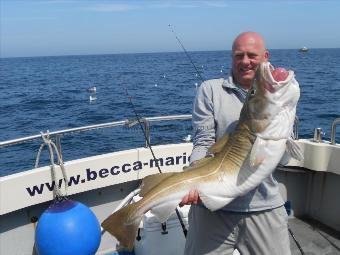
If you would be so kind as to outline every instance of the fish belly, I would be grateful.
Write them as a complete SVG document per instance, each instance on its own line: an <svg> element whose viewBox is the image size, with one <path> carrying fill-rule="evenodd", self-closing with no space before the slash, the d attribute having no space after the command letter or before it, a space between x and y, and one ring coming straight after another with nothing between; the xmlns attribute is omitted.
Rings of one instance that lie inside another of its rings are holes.
<svg viewBox="0 0 340 255"><path fill-rule="evenodd" d="M285 151L286 145L286 139L282 139L277 141L267 140L265 146L262 150L260 155L263 160L260 164L255 167L251 167L249 161L249 157L247 158L239 171L232 175L226 174L222 171L218 174L214 180L209 182L201 183L198 188L200 197L205 206L212 211L214 211L222 208L236 198L236 197L241 196L254 189L266 178L273 172L280 161Z"/></svg>
<svg viewBox="0 0 340 255"><path fill-rule="evenodd" d="M186 186L184 187L180 188L179 186L177 190L170 191L166 193L160 194L159 195L156 199L153 199L149 205L145 205L146 208L150 208L150 211L158 218L159 222L165 222L175 210L178 205L182 200L183 197L188 194L191 189L194 189L194 187L190 187ZM148 212L148 209L144 210Z"/></svg>

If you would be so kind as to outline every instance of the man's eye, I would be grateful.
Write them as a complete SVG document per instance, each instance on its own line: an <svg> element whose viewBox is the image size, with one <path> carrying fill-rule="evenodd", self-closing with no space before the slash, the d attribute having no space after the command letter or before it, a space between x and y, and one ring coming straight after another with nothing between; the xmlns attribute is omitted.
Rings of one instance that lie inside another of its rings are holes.
<svg viewBox="0 0 340 255"><path fill-rule="evenodd" d="M257 58L258 55L254 54L250 54L247 56L251 59L253 59Z"/></svg>

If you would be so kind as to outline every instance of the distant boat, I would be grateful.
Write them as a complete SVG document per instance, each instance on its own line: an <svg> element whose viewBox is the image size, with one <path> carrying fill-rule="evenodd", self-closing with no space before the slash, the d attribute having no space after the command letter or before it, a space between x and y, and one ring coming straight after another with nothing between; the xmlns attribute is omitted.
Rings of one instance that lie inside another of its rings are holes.
<svg viewBox="0 0 340 255"><path fill-rule="evenodd" d="M299 51L302 52L307 52L309 49L308 48L304 46L305 47L300 48Z"/></svg>

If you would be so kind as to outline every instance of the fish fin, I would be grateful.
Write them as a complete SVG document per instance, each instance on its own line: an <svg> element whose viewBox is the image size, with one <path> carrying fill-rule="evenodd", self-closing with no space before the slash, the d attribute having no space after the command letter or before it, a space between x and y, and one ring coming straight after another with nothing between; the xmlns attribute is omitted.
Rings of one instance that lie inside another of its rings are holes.
<svg viewBox="0 0 340 255"><path fill-rule="evenodd" d="M250 159L249 157L250 165L253 169L254 168L258 167L263 161L265 158L266 153L265 152L266 141L263 139L259 137L257 137L253 145L252 149L250 153Z"/></svg>
<svg viewBox="0 0 340 255"><path fill-rule="evenodd" d="M208 152L214 154L221 152L223 148L224 148L227 143L229 139L229 134L227 133L224 135L215 143L208 149Z"/></svg>
<svg viewBox="0 0 340 255"><path fill-rule="evenodd" d="M293 158L299 161L301 161L305 158L304 157L301 147L291 138L288 138L286 144L287 145L286 150Z"/></svg>
<svg viewBox="0 0 340 255"><path fill-rule="evenodd" d="M180 200L170 200L172 201L168 201L152 208L151 211L158 219L160 223L165 223L172 213L174 213L177 206L180 202Z"/></svg>
<svg viewBox="0 0 340 255"><path fill-rule="evenodd" d="M143 179L141 187L141 191L139 193L140 196L143 197L153 188L163 181L164 180L176 173L157 173L159 174L155 174L147 176Z"/></svg>
<svg viewBox="0 0 340 255"><path fill-rule="evenodd" d="M235 198L231 198L222 196L213 195L209 194L210 195L206 195L201 191L199 191L199 196L205 207L206 207L211 211L215 211L222 208L233 200Z"/></svg>
<svg viewBox="0 0 340 255"><path fill-rule="evenodd" d="M129 218L131 218L131 213L136 209L136 205L138 202L128 205L117 211L108 217L102 222L101 226L108 232L116 238L122 246L128 248L128 250L132 251L134 243L138 228L142 219L143 214L137 215L133 221L129 222Z"/></svg>

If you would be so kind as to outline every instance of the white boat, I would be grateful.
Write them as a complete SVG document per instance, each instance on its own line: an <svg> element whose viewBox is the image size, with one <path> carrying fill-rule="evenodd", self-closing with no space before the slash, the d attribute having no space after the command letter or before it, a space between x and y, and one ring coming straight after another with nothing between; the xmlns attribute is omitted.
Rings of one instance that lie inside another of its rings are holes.
<svg viewBox="0 0 340 255"><path fill-rule="evenodd" d="M340 118L333 121L331 142L322 140L320 128L315 130L315 135L313 139L298 139L298 122L295 123L295 135L304 155L304 161L290 160L286 166L280 166L275 172L275 176L280 184L281 192L286 202L287 208L290 212L289 225L298 243L306 254L340 254L340 200L338 196L340 192L340 144L335 144L336 125L340 122ZM79 201L91 208L100 223L116 209L131 200L138 192L138 187L142 178L158 172L155 162L148 147L140 147L64 162L69 182L67 195L72 199ZM40 217L54 198L50 166L45 166L6 176L0 178L0 254L36 254L35 243L35 230ZM183 251L185 239L176 215L170 218L165 227L153 219L152 215L146 215L144 222L135 244L135 254L179 254ZM153 149L163 172L180 171L187 165L192 148L192 144L188 142L174 144L153 145ZM61 152L61 137L100 128L112 128L122 126L132 127L137 121L122 120L118 121L58 131L48 133L55 141ZM96 254L119 254L119 246L111 236L103 231L99 248ZM144 118L143 123L147 131L147 139L150 140L150 123L161 121L186 120L191 119L191 115L168 116ZM41 134L33 136L0 142L0 148L43 138ZM302 254L291 236L291 248L293 254ZM56 180L63 180L60 168L56 167ZM187 224L186 214L188 210L186 207L181 213L185 224Z"/></svg>
<svg viewBox="0 0 340 255"><path fill-rule="evenodd" d="M308 48L304 46L305 47L300 48L299 51L302 52L307 52L310 50Z"/></svg>

